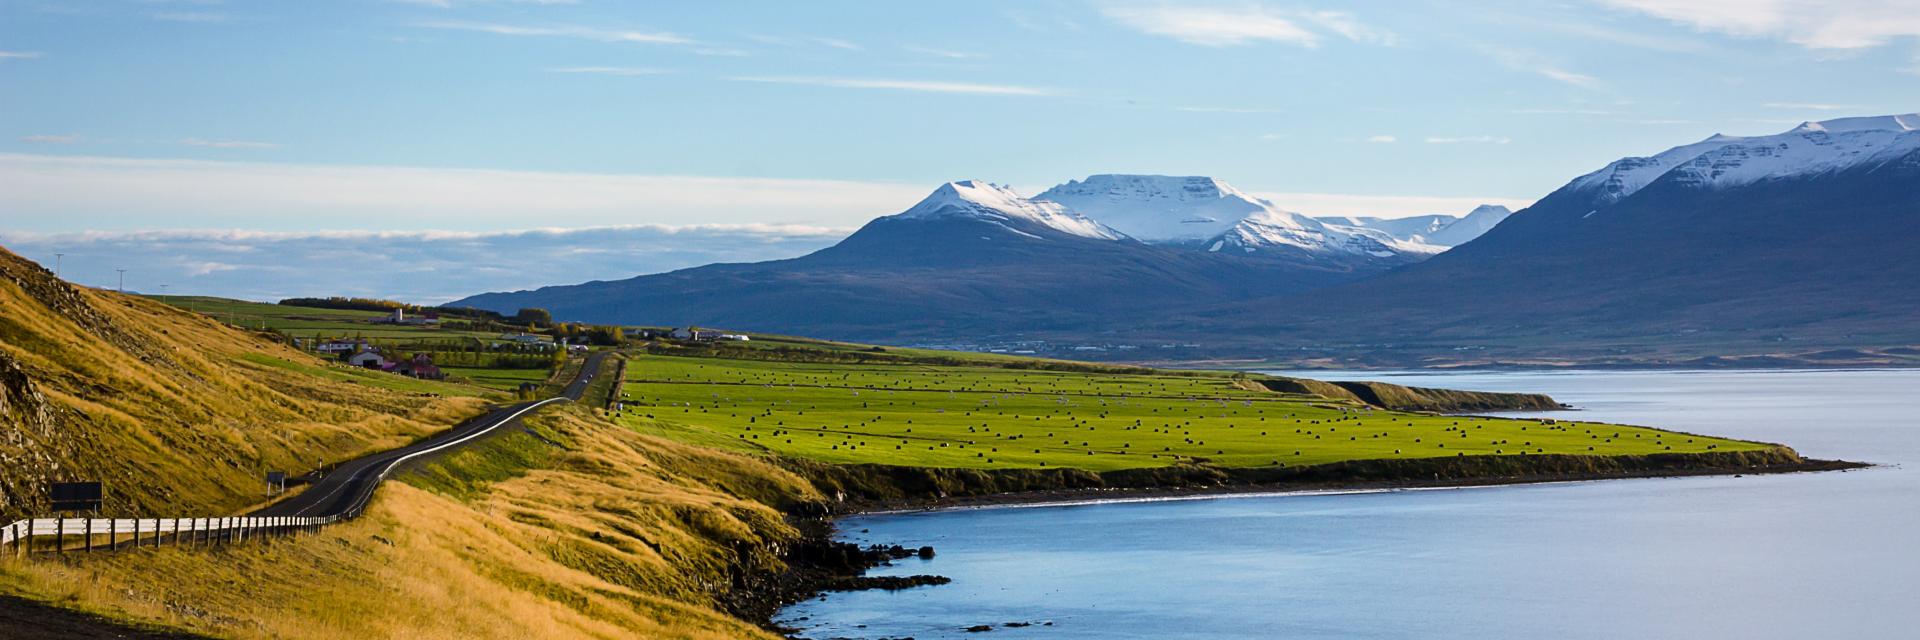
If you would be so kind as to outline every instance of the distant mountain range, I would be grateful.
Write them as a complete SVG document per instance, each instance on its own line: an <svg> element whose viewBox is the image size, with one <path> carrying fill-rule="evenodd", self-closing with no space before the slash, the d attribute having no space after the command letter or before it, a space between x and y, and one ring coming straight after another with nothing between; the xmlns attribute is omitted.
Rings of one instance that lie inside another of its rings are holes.
<svg viewBox="0 0 1920 640"><path fill-rule="evenodd" d="M1003 186L972 180L943 184L909 210L877 219L836 245L799 258L750 264L720 264L622 280L473 296L452 304L490 309L546 308L564 320L631 324L697 324L879 341L1018 331L1077 331L1121 320L1176 316L1184 309L1331 286L1430 258L1442 248L1365 227L1335 225L1285 211L1212 178L1102 175L1056 187L1047 198L1028 199Z"/></svg>
<svg viewBox="0 0 1920 640"><path fill-rule="evenodd" d="M1649 156L1624 158L1575 180L1520 212L1485 205L1459 218L1443 215L1399 219L1307 217L1205 177L1098 175L1062 184L1029 200L999 186L971 181L948 183L906 212L877 219L834 247L792 260L704 267L624 280L475 296L456 303L503 311L541 306L566 319L637 324L697 324L881 341L1020 339L1072 344L1181 344L1181 358L1264 357L1306 361L1334 351L1370 364L1422 364L1554 357L1645 362L1708 353L1756 354L1865 345L1920 344L1916 219L1920 213L1920 115L1813 121L1772 137L1716 136Z"/></svg>

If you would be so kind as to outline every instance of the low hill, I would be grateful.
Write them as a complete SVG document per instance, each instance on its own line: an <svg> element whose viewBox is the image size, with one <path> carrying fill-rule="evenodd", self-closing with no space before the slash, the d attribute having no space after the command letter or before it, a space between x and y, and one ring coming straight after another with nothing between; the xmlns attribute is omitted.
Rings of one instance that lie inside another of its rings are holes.
<svg viewBox="0 0 1920 640"><path fill-rule="evenodd" d="M484 403L476 398L446 396L376 387L405 380L395 376L345 371L323 376L305 372L330 370L325 363L259 335L229 328L210 318L138 297L73 286L57 279L41 267L0 248L0 366L0 520L45 513L48 482L98 480L106 484L106 515L129 516L184 509L210 513L230 511L261 500L264 471L283 470L298 474L365 452L396 446L478 413Z"/></svg>

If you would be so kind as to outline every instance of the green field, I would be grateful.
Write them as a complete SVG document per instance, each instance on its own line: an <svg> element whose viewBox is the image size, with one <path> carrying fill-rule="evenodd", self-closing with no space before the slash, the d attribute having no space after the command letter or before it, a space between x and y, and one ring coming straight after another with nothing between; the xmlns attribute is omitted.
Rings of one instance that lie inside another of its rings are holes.
<svg viewBox="0 0 1920 640"><path fill-rule="evenodd" d="M635 429L686 441L842 463L872 463L925 467L1014 468L1061 467L1107 470L1200 462L1239 467L1316 464L1348 460L1453 456L1566 454L1607 455L1753 450L1767 445L1634 427L1582 422L1442 416L1385 411L1308 396L1244 389L1226 376L1090 374L959 366L821 364L639 355L628 364L622 421Z"/></svg>
<svg viewBox="0 0 1920 640"><path fill-rule="evenodd" d="M410 326L375 324L370 321L388 315L382 312L290 306L199 296L149 296L169 305L201 313L237 326L259 330L271 329L296 338L360 338L398 340L430 340L454 338L475 338L484 340L496 338L500 333L452 330L433 326Z"/></svg>
<svg viewBox="0 0 1920 640"><path fill-rule="evenodd" d="M469 381L475 385L497 390L512 391L516 389L523 383L542 384L553 374L550 370L532 369L502 369L488 368L442 367L441 369L452 379Z"/></svg>

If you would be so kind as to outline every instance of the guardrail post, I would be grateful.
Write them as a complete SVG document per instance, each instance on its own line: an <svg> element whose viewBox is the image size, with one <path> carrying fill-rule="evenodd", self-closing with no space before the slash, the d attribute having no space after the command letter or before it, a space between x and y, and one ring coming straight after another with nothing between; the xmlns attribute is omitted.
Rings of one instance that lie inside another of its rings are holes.
<svg viewBox="0 0 1920 640"><path fill-rule="evenodd" d="M93 549L94 519L89 518L85 520L85 539L83 543L83 551L90 553Z"/></svg>
<svg viewBox="0 0 1920 640"><path fill-rule="evenodd" d="M66 519L63 516L56 519L56 553L64 553L64 524Z"/></svg>
<svg viewBox="0 0 1920 640"><path fill-rule="evenodd" d="M109 519L109 538L107 548L109 550L117 549L117 519Z"/></svg>

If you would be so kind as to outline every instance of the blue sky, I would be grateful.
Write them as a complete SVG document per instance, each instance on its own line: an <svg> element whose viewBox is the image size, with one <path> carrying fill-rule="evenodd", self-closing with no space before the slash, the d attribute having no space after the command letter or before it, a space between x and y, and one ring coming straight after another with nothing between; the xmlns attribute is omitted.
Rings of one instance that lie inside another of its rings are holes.
<svg viewBox="0 0 1920 640"><path fill-rule="evenodd" d="M1603 0L1560 2L1205 2L618 3L607 0L464 0L293 2L106 0L71 2L0 0L0 244L42 250L95 238L158 230L493 233L524 229L629 226L700 229L704 236L800 233L801 244L771 243L768 258L905 207L943 180L978 177L1032 191L1095 172L1210 174L1309 215L1400 215L1464 211L1480 200L1521 205L1619 156L1648 154L1715 133L1774 133L1806 119L1920 111L1920 3L1912 0ZM619 268L685 264L634 259Z"/></svg>

